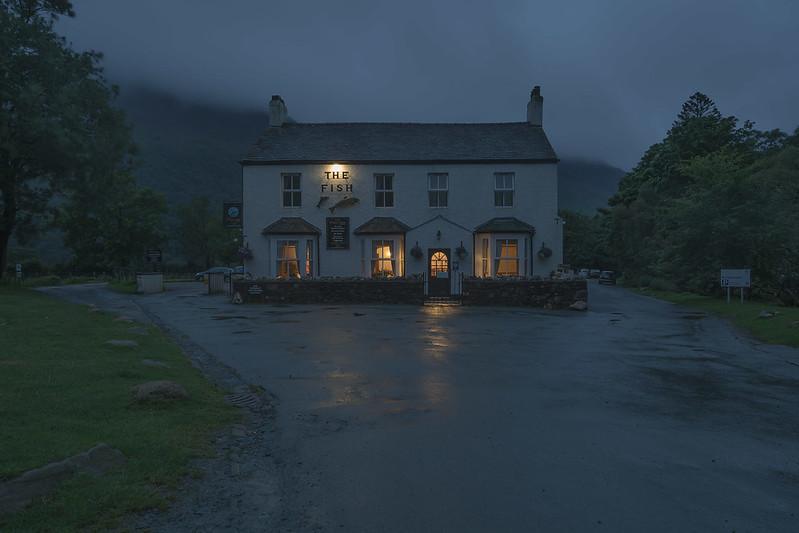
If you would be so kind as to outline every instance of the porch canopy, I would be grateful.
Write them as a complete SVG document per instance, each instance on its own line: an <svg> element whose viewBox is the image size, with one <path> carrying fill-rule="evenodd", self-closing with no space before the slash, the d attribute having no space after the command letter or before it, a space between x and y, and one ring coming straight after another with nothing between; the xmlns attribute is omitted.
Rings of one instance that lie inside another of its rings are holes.
<svg viewBox="0 0 799 533"><path fill-rule="evenodd" d="M383 234L387 235L394 234L405 234L410 228L409 226L392 217L374 217L355 229L354 233L358 235L378 235Z"/></svg>
<svg viewBox="0 0 799 533"><path fill-rule="evenodd" d="M535 234L535 227L520 220L514 217L497 217L489 220L475 228L474 233L520 233Z"/></svg>
<svg viewBox="0 0 799 533"><path fill-rule="evenodd" d="M262 230L263 235L277 234L278 235L289 235L293 234L304 235L311 234L318 235L321 233L320 229L300 217L284 217L279 219L275 222L269 225Z"/></svg>

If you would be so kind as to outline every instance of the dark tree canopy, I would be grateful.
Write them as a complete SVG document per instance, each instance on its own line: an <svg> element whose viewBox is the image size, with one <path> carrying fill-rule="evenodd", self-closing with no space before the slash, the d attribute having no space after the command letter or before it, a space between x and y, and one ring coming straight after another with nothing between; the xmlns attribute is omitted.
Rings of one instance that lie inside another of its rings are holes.
<svg viewBox="0 0 799 533"><path fill-rule="evenodd" d="M799 303L799 281L799 233L795 229L799 224L799 135L788 136L779 130L759 131L748 120L740 126L737 117L723 115L706 95L696 92L685 103L664 139L648 149L634 169L621 180L618 192L609 201L610 208L595 217L572 220L576 224L567 234L567 253L597 261L604 256L634 284L656 283L659 288L676 288L708 293L718 290L718 275L721 268L751 268L759 291L778 296L791 303Z"/></svg>
<svg viewBox="0 0 799 533"><path fill-rule="evenodd" d="M124 114L112 105L118 91L104 80L99 54L94 52L76 53L52 29L57 16L74 16L71 2L60 0L0 0L0 47L4 52L0 57L0 156L0 277L5 271L9 242L12 235L22 242L34 235L39 228L50 224L56 211L53 198L78 194L82 188L92 189L95 183L131 170L134 148Z"/></svg>

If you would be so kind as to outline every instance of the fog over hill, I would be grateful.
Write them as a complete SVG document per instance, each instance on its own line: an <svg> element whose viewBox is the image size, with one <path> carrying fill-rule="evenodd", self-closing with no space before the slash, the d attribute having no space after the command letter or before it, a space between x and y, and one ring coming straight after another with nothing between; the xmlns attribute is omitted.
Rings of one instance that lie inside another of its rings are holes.
<svg viewBox="0 0 799 533"><path fill-rule="evenodd" d="M119 103L126 112L134 128L134 136L140 148L141 166L136 170L141 184L165 193L171 209L195 196L207 196L217 203L240 197L241 171L238 161L267 125L268 117L267 112L248 112L183 102L166 93L139 88L123 91ZM602 162L571 158L561 155L559 196L561 207L589 213L606 204L607 198L613 194L624 171Z"/></svg>

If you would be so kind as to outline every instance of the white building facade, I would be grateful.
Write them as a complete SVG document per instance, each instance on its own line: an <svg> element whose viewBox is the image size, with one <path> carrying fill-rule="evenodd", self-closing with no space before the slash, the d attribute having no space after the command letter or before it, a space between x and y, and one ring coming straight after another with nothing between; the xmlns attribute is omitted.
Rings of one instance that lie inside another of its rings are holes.
<svg viewBox="0 0 799 533"><path fill-rule="evenodd" d="M445 296L459 291L459 280L464 277L548 277L562 261L562 222L558 215L558 160L541 126L543 99L537 86L531 93L526 122L477 124L360 123L300 124L288 121L286 107L281 97L274 95L270 104L270 126L242 162L243 234L252 256L246 262L246 270L258 278L379 277L426 276L430 295Z"/></svg>

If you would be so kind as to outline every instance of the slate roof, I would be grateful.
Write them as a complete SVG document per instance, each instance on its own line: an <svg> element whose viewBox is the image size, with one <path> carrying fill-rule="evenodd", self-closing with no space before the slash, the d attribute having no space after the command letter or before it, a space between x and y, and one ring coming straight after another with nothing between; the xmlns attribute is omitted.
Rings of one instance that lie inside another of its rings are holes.
<svg viewBox="0 0 799 533"><path fill-rule="evenodd" d="M514 217L499 217L497 218L493 218L480 225L475 228L475 233L535 233L535 228L532 226Z"/></svg>
<svg viewBox="0 0 799 533"><path fill-rule="evenodd" d="M262 230L262 234L321 234L320 229L316 227L300 217L284 217L279 219L275 222L269 225Z"/></svg>
<svg viewBox="0 0 799 533"><path fill-rule="evenodd" d="M280 127L269 127L240 163L245 165L253 164L351 162L557 162L557 157L542 127L523 122L511 123L319 123L315 124L287 123Z"/></svg>
<svg viewBox="0 0 799 533"><path fill-rule="evenodd" d="M374 217L358 227L354 231L355 234L394 234L405 233L411 228L393 217Z"/></svg>

